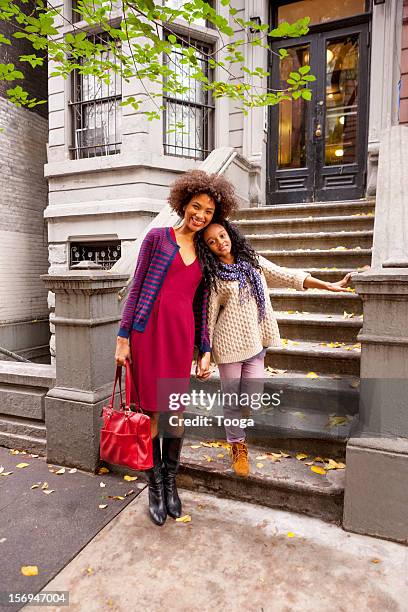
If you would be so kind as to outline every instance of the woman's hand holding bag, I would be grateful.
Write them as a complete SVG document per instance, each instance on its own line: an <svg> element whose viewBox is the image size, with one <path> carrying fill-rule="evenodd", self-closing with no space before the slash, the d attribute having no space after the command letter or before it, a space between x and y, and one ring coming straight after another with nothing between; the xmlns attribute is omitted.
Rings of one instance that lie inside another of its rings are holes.
<svg viewBox="0 0 408 612"><path fill-rule="evenodd" d="M140 408L135 412L130 409L131 387L137 392L133 384L130 362L126 360L125 365L126 369L125 388L125 406L123 403L121 381L122 368L118 364L116 368L115 379L110 403L102 408L103 424L100 434L100 459L108 463L127 467L134 470L145 470L153 467L153 455L150 422L150 417L143 413ZM113 408L116 385L119 379L120 405L119 411Z"/></svg>

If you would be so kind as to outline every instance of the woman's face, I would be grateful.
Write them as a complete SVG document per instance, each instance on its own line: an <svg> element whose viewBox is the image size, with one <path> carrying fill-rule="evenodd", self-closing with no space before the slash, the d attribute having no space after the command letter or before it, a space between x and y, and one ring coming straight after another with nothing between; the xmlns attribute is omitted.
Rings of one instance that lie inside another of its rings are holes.
<svg viewBox="0 0 408 612"><path fill-rule="evenodd" d="M214 216L216 206L212 197L204 193L193 196L184 209L184 225L194 232L201 230L209 224Z"/></svg>
<svg viewBox="0 0 408 612"><path fill-rule="evenodd" d="M216 223L212 223L205 230L203 234L204 241L212 253L220 259L229 259L231 252L232 244L227 230L221 225Z"/></svg>

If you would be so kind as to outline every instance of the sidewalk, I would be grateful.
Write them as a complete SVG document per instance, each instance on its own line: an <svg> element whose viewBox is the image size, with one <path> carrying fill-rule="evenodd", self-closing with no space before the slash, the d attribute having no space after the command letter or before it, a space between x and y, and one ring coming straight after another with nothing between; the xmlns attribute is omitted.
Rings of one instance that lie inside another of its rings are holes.
<svg viewBox="0 0 408 612"><path fill-rule="evenodd" d="M47 575L45 590L69 590L70 606L25 606L24 611L49 610L137 612L154 612L169 609L182 612L243 609L248 611L267 612L408 612L408 547L367 537L346 533L340 528L315 519L240 502L222 499L196 492L181 491L185 514L191 515L191 522L177 522L170 518L163 527L153 526L147 514L147 490L134 487L135 482L124 482L122 476L112 474L97 476L80 472L46 476L56 492L49 495L30 487L32 482L43 480L47 466L44 459L9 455L9 450L0 448L0 466L25 461L31 465L0 479L1 513L0 542L0 561L1 589L32 590L40 577ZM121 500L109 500L107 509L99 510L101 480L106 483L110 494L135 488L138 493ZM39 565L39 575L34 577L21 576L20 565ZM51 554L51 562L46 564L47 553Z"/></svg>

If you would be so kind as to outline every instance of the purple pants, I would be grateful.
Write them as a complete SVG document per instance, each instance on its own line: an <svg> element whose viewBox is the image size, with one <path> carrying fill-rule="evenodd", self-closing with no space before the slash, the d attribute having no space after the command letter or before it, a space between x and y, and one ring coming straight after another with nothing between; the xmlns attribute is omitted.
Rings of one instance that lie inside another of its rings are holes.
<svg viewBox="0 0 408 612"><path fill-rule="evenodd" d="M246 360L239 362L219 364L218 367L220 375L222 392L225 394L232 394L231 399L227 398L223 405L224 419L224 425L226 433L226 438L229 443L245 441L245 430L238 424L229 424L225 421L229 419L240 420L243 416L250 417L250 407L246 404L244 405L234 399L242 394L263 393L264 365L264 359L266 351L265 349L258 354Z"/></svg>

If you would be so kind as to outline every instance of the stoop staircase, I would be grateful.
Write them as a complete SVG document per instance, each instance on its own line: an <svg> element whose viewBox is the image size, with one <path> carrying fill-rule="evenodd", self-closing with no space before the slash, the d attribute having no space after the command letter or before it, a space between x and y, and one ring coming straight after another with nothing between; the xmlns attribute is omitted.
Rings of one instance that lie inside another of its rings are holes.
<svg viewBox="0 0 408 612"><path fill-rule="evenodd" d="M208 444L209 436L221 441L224 437L223 428L194 430L194 437L202 438L200 442L186 440L183 450L183 468L179 483L184 486L316 516L330 521L341 522L343 503L345 469L333 469L322 475L313 471L311 467L323 467L323 459L344 460L346 443L357 417L359 397L360 346L356 339L362 324L362 301L351 286L347 293L336 293L312 289L302 292L289 289L270 289L270 298L278 321L283 347L267 349L265 392L282 391L283 403L278 409L259 411L255 416L255 427L246 430L250 447L251 473L248 479L239 479L233 474L225 447ZM375 200L297 204L241 209L234 220L259 254L279 265L309 271L314 277L335 282L347 274L371 263ZM215 391L216 378L204 385ZM204 411L195 409L185 416L193 416ZM307 456L302 459L295 459L299 452Z"/></svg>

